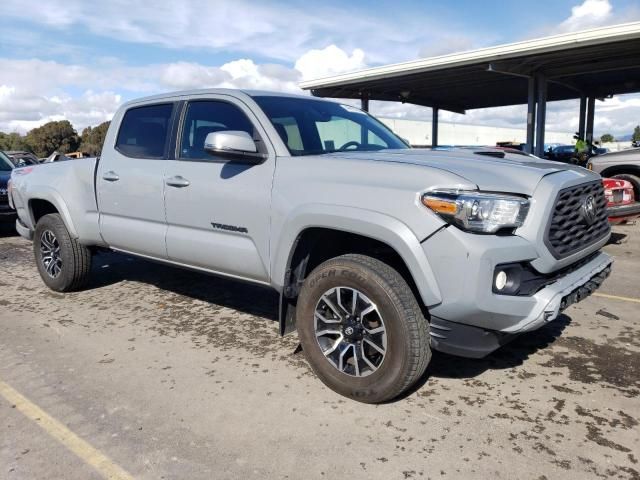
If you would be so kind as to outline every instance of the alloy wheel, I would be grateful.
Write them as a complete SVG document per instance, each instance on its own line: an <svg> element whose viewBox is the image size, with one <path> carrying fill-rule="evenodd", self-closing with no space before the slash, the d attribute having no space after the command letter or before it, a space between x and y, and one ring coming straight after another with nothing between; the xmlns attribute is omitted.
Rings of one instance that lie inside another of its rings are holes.
<svg viewBox="0 0 640 480"><path fill-rule="evenodd" d="M378 370L384 360L387 349L387 333L383 319L375 303L370 300L365 294L351 287L339 286L326 291L320 298L316 305L314 315L314 323L315 337L322 352L327 359L337 370L348 375L359 377L367 376Z"/></svg>
<svg viewBox="0 0 640 480"><path fill-rule="evenodd" d="M40 240L41 261L46 272L51 278L57 278L60 274L62 270L62 260L60 252L60 246L57 238L51 230L45 230L42 234Z"/></svg>

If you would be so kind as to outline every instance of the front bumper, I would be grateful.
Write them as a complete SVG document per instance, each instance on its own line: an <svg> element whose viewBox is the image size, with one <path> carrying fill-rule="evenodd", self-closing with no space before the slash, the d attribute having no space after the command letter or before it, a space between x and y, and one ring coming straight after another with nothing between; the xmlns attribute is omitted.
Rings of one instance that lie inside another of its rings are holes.
<svg viewBox="0 0 640 480"><path fill-rule="evenodd" d="M493 273L497 265L510 262L526 262L537 258L537 251L530 242L516 236L508 237L469 235L452 227L430 238L423 245L441 289L443 301L438 305L430 307L431 321L431 342L434 349L466 357L480 358L495 350L518 334L534 330L557 318L562 310L572 303L579 301L598 288L610 272L613 259L605 253L599 252L593 255L589 261L559 277L532 296L511 296L492 293Z"/></svg>

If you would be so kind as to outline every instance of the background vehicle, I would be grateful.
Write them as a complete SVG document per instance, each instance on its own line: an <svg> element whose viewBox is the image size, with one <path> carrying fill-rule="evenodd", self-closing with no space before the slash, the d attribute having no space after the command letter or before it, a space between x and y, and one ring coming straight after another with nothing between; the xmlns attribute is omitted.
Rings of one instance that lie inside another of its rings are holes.
<svg viewBox="0 0 640 480"><path fill-rule="evenodd" d="M106 136L101 157L13 170L11 193L19 218L15 225L21 235L34 240L35 263L45 284L57 291L77 290L88 281L93 248L104 247L180 266L269 286L280 292L280 333L297 331L307 359L320 379L336 392L364 402L381 402L394 398L415 383L425 371L433 349L479 359L515 336L538 328L557 317L561 311L596 290L610 272L612 259L600 250L610 236L602 178L583 168L545 161L533 156L481 149L411 149L386 126L358 108L303 96L219 89L160 95L124 104L114 116Z"/></svg>
<svg viewBox="0 0 640 480"><path fill-rule="evenodd" d="M609 149L604 147L600 147L594 146L593 149L593 154L596 155L601 155L605 154L610 153L610 150Z"/></svg>
<svg viewBox="0 0 640 480"><path fill-rule="evenodd" d="M574 145L559 145L549 149L545 154L545 158L550 160L563 162L566 163L579 164L584 166L585 162L580 160L579 159ZM608 149L599 147L592 145L588 154L587 155L587 160L594 156L604 154L608 152Z"/></svg>
<svg viewBox="0 0 640 480"><path fill-rule="evenodd" d="M54 162L70 160L71 158L64 154L59 152L53 152L50 156L44 159L41 163L50 163Z"/></svg>
<svg viewBox="0 0 640 480"><path fill-rule="evenodd" d="M545 158L555 161L559 161L567 163L577 163L574 161L576 155L575 146L571 145L560 145L553 147L545 153Z"/></svg>
<svg viewBox="0 0 640 480"><path fill-rule="evenodd" d="M632 149L609 153L590 158L587 167L605 178L612 178L625 180L630 182L633 186L635 198L640 200L640 150Z"/></svg>
<svg viewBox="0 0 640 480"><path fill-rule="evenodd" d="M604 178L603 182L605 189L605 196L607 200L607 210L609 218L609 223L612 225L618 224L637 219L640 215L640 202L636 202L633 186L630 182L622 179L610 179Z"/></svg>
<svg viewBox="0 0 640 480"><path fill-rule="evenodd" d="M29 152L23 151L5 151L4 153L10 158L12 162L15 166L36 165L40 163L39 159L33 154Z"/></svg>
<svg viewBox="0 0 640 480"><path fill-rule="evenodd" d="M0 223L15 222L16 218L16 212L10 208L8 201L8 182L11 176L11 173L14 167L10 159L2 152L0 152Z"/></svg>
<svg viewBox="0 0 640 480"><path fill-rule="evenodd" d="M70 152L64 155L68 158L71 159L85 158L89 158L91 156L90 155L83 152L78 151L76 152Z"/></svg>

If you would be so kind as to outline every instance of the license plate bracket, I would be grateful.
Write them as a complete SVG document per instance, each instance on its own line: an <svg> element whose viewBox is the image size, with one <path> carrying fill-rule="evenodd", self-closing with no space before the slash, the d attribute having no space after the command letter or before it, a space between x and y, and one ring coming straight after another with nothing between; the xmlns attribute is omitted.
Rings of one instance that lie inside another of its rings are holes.
<svg viewBox="0 0 640 480"><path fill-rule="evenodd" d="M608 266L604 269L596 274L583 284L577 287L567 295L562 298L560 306L560 311L563 311L570 306L581 301L590 295L601 286L604 281L609 275L611 271L611 266Z"/></svg>

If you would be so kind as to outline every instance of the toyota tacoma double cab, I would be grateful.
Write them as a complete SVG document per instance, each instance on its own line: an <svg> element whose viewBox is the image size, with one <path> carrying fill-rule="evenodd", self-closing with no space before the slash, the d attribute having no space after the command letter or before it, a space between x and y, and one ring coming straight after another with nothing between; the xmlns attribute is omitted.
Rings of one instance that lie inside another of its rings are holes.
<svg viewBox="0 0 640 480"><path fill-rule="evenodd" d="M159 95L126 103L116 113L106 136L101 157L13 170L9 195L18 215L17 230L32 241L36 265L45 284L59 292L81 289L90 274L93 251L103 248L267 286L280 293L280 334L297 331L304 353L315 373L328 387L350 398L369 403L389 401L411 387L425 372L433 350L475 358L486 356L515 336L536 329L554 320L562 310L596 290L610 272L612 259L600 250L610 235L601 176L582 168L496 150L479 149L451 150L412 149L382 123L358 108L312 97L263 92L213 89Z"/></svg>

